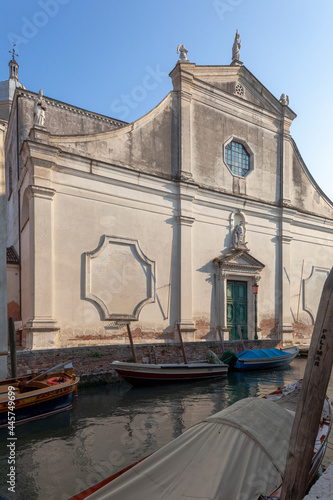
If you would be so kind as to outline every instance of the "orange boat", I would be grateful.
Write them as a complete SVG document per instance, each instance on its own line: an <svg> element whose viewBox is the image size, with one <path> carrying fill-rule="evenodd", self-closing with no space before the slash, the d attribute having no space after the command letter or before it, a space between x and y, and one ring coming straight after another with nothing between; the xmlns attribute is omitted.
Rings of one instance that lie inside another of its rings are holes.
<svg viewBox="0 0 333 500"><path fill-rule="evenodd" d="M79 378L75 376L71 362L67 360L66 361L42 373L34 373L24 376L0 381L0 427L11 426L34 419L47 416L69 408L72 406L74 398L77 394L77 389Z"/></svg>

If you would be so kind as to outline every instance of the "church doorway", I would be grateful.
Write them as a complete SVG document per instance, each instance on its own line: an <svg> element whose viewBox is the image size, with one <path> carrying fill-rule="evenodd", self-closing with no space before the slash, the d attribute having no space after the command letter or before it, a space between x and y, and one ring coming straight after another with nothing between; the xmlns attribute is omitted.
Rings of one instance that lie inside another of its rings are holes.
<svg viewBox="0 0 333 500"><path fill-rule="evenodd" d="M241 328L243 339L248 339L248 313L247 290L247 282L243 281L239 281L227 280L227 326L229 330L229 340L239 340L238 327L239 325Z"/></svg>

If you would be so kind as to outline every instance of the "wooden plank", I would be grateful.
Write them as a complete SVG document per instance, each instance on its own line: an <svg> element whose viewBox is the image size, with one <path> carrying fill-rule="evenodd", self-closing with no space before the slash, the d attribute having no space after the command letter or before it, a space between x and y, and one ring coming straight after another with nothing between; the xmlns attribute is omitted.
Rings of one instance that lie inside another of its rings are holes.
<svg viewBox="0 0 333 500"><path fill-rule="evenodd" d="M333 359L333 267L324 285L315 323L299 401L297 407L291 435L281 496L281 500L303 500L307 486L307 480L311 464L312 455L320 421L325 397L331 374Z"/></svg>
<svg viewBox="0 0 333 500"><path fill-rule="evenodd" d="M180 341L183 355L185 365L186 364L188 363L186 355L184 346L182 337L179 323L177 323L177 327Z"/></svg>
<svg viewBox="0 0 333 500"><path fill-rule="evenodd" d="M137 358L133 341L133 339L129 323L127 323L126 326L127 326L127 330L130 343L132 355L134 362L137 363Z"/></svg>

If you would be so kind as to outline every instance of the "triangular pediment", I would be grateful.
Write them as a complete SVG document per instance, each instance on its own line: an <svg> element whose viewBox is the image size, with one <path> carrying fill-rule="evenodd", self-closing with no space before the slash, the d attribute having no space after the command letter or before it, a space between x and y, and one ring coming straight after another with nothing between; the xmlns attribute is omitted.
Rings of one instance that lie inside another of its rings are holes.
<svg viewBox="0 0 333 500"><path fill-rule="evenodd" d="M197 66L193 63L189 69L190 74L191 72L198 87L202 84L206 84L241 99L245 102L258 106L269 112L276 114L282 114L292 120L297 116L288 106L283 106L279 100L243 65L207 66Z"/></svg>
<svg viewBox="0 0 333 500"><path fill-rule="evenodd" d="M214 259L214 264L219 267L223 270L232 272L243 273L249 274L260 273L265 266L261 262L251 255L248 250L235 250Z"/></svg>

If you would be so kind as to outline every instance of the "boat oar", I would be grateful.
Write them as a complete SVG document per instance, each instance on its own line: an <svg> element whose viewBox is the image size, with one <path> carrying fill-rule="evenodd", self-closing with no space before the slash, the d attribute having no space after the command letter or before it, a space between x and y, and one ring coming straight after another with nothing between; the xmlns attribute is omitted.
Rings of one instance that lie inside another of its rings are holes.
<svg viewBox="0 0 333 500"><path fill-rule="evenodd" d="M27 385L33 381L37 380L42 377L43 379L49 373L56 370L60 368L66 364L70 361L72 361L71 358L69 358L64 361L56 365L44 372L43 372L35 377L24 383Z"/></svg>
<svg viewBox="0 0 333 500"><path fill-rule="evenodd" d="M179 337L182 350L184 361L185 364L189 364L188 363L186 355L184 346L182 337L179 323L177 323L177 326Z"/></svg>
<svg viewBox="0 0 333 500"><path fill-rule="evenodd" d="M281 495L281 500L300 500L304 498L307 487L307 482L311 465L312 457L319 426L326 393L330 378L333 360L333 267L323 288L313 332L299 400L297 407L291 434Z"/></svg>

